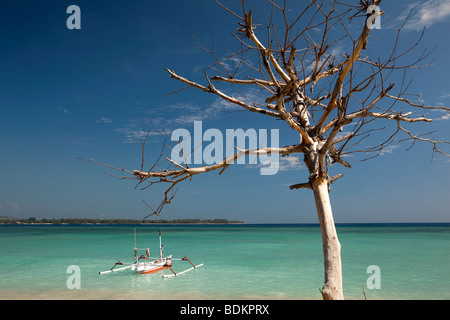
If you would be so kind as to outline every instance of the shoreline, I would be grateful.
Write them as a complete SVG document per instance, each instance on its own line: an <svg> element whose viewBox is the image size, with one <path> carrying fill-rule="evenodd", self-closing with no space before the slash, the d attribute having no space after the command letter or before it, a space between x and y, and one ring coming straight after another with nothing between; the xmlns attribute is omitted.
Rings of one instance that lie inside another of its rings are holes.
<svg viewBox="0 0 450 320"><path fill-rule="evenodd" d="M233 225L256 226L285 226L287 227L292 226L315 227L320 227L319 223L257 223L235 222L225 222L221 223L217 222L159 222L119 223L97 222L99 223L61 223L45 222L23 223L24 222L16 223L4 223L0 221L0 226L37 226L41 225L70 226L91 225L95 226L134 225L152 225L156 226L161 225L178 225L182 226L191 225ZM380 223L335 223L336 227L416 227L450 227L450 222L392 222Z"/></svg>
<svg viewBox="0 0 450 320"><path fill-rule="evenodd" d="M144 225L175 224L173 225L190 224L198 225L205 224L245 224L245 222L220 218L210 219L194 219L190 218L184 219L180 219L164 220L166 219L156 220L131 219L111 218L113 219L94 218L53 218L49 219L45 218L39 219L33 217L22 219L12 217L2 216L0 219L0 225Z"/></svg>
<svg viewBox="0 0 450 320"><path fill-rule="evenodd" d="M192 292L183 292L166 294L144 291L137 292L123 291L118 290L114 292L106 289L81 289L76 290L62 289L0 289L0 300L7 300L11 301L16 300L89 300L93 301L100 300L114 301L119 300L133 300L160 301L164 300L181 301L185 300L196 301L218 301L222 300L235 301L257 300L266 301L321 301L323 300L320 294L316 296L290 296L283 294L268 296L255 295L249 294L236 296L236 295L225 294L221 295L217 294L208 294ZM403 300L406 298L393 298L367 297L367 300L377 301L384 300ZM344 296L345 300L360 301L365 301L364 297L361 293L361 296ZM414 300L423 300L423 298L411 299ZM426 301L430 298L424 298Z"/></svg>
<svg viewBox="0 0 450 320"><path fill-rule="evenodd" d="M0 289L0 300L112 300L149 300L189 300L193 301L220 300L240 301L247 300L271 300L275 301L290 300L303 300L307 301L318 300L322 300L320 296L314 297L292 297L285 295L276 295L271 297L255 295L250 295L234 296L225 294L223 295L214 295L189 292L185 292L166 294L162 294L153 292L141 292L117 291L113 292L105 289L84 289L82 288L77 290L61 289ZM349 297L348 300L362 300Z"/></svg>
<svg viewBox="0 0 450 320"><path fill-rule="evenodd" d="M243 222L241 223L135 223L137 224L131 223L122 223L124 224L118 223L0 223L0 226L4 225L7 226L33 226L46 225L53 226L51 225L58 226L64 225L71 226L89 225L98 226L110 226L119 225L117 226L124 225L147 225L151 226L170 225L227 225L247 225Z"/></svg>

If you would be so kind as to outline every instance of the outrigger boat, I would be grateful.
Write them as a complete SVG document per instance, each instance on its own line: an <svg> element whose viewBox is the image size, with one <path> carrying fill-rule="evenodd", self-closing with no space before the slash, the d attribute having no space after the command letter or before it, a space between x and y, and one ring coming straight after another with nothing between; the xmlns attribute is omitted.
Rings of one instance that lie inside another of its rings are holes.
<svg viewBox="0 0 450 320"><path fill-rule="evenodd" d="M161 232L159 229L159 257L150 257L150 252L149 248L145 249L146 254L138 257L138 250L145 250L143 249L137 249L136 244L136 230L134 230L135 239L134 256L135 262L130 264L125 264L120 261L116 262L110 270L99 272L99 274L104 274L111 273L128 269L135 271L139 274L147 274L157 272L169 268L173 273L168 275L163 275L164 278L170 277L174 277L195 269L199 267L203 266L203 264L195 265L186 257L179 259L175 259L170 255L166 257L163 257L163 247L161 239ZM186 270L176 273L172 268L172 261L187 261L193 266ZM125 267L115 268L120 265L126 265ZM144 258L144 263L139 261Z"/></svg>

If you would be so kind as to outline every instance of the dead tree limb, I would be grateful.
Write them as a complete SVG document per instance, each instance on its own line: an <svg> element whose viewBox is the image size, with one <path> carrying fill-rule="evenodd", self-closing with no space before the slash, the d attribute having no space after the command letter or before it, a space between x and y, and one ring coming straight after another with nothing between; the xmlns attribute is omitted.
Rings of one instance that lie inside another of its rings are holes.
<svg viewBox="0 0 450 320"><path fill-rule="evenodd" d="M142 190L159 183L167 183L162 203L154 210L146 203L156 216L174 198L178 184L196 175L219 170L219 175L239 158L249 155L277 154L284 156L303 152L305 165L309 175L307 182L290 185L290 189L312 189L322 234L325 276L324 286L321 291L324 299L343 299L340 245L336 232L329 195L331 184L343 175L329 176L329 167L335 164L350 168L347 156L353 153L369 154L370 158L378 156L393 142L410 141L412 146L417 142L432 144L433 152L448 156L442 146L449 145L447 141L436 140L420 134L415 134L406 126L433 121L424 115L416 116L411 110L440 110L449 112L450 108L437 106L431 107L407 99L410 82L406 81L406 71L423 67L431 52L425 50L412 64L400 65L401 58L413 53L423 37L423 32L417 41L402 51L398 50L402 26L393 37L392 51L384 58L363 56L364 50L369 47L370 23L373 16L366 10L380 5L381 0L360 0L358 5L348 5L336 0L322 2L317 0L308 1L303 10L294 14L287 9L287 1L281 2L270 0L261 2L269 7L261 19L267 19L264 32L255 24L253 10L247 10L245 0L241 0L240 12L233 10L216 0L218 4L237 21L237 29L233 34L240 49L230 50L224 56L200 44L200 48L212 56L213 65L205 71L205 84L198 83L167 69L170 77L183 84L183 92L186 86L214 95L247 111L268 116L287 126L298 144L279 148L239 149L232 155L210 165L190 166L163 155L164 147L156 162L147 170L144 165L143 149L148 137L142 143L142 164L139 170L128 170L100 164L128 175L127 179L135 179ZM235 96L231 91L240 86L246 90L258 90L258 99L252 102ZM354 35L347 27L345 18L358 20L361 29ZM363 146L369 136L377 134L377 145ZM390 123L394 129L387 138L380 135ZM346 47L345 52L336 53L331 50L341 44ZM170 166L166 169L159 169L157 165L162 159ZM401 81L389 82L398 71L402 77ZM215 74L210 77L211 69Z"/></svg>

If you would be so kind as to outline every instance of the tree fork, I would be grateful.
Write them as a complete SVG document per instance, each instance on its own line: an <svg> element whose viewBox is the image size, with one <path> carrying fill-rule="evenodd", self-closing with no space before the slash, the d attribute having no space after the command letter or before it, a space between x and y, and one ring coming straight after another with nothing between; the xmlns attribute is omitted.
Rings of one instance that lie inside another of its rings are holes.
<svg viewBox="0 0 450 320"><path fill-rule="evenodd" d="M240 20L238 31L242 37L232 33L241 44L241 51L219 59L213 50L204 49L214 57L216 65L220 66L229 77L215 75L210 78L205 74L208 85L203 85L178 75L174 71L166 69L172 78L201 91L213 94L227 102L251 112L262 114L283 121L298 134L298 144L279 148L269 148L237 150L234 155L213 164L190 167L163 156L165 144L156 162L144 171L144 146L150 133L150 128L142 145L142 160L140 170L127 170L91 161L129 175L119 178L139 180L137 186L143 184L142 190L158 183L166 183L170 186L164 191L164 199L156 211L150 208L153 214L159 215L165 204L170 203L175 194L174 186L198 174L219 170L221 175L232 162L246 155L266 155L273 152L283 156L295 153L304 153L304 161L310 177L307 182L290 186L290 190L305 188L313 190L322 235L325 272L325 281L321 292L324 299L343 299L341 249L334 222L329 194L330 184L343 175L328 177L328 166L335 162L350 169L350 164L341 158L361 144L371 133L382 129L369 128L364 132L366 125L375 121L391 122L395 125L394 133L374 147L362 148L352 152L375 153L380 156L382 150L393 141L411 141L413 146L417 140L432 144L434 152L449 156L436 145L450 142L431 139L411 132L403 123L432 122L424 116L412 118L410 109L393 110L394 105L402 102L414 108L433 109L449 111L450 108L424 106L403 97L408 94L402 84L399 94L391 95L392 84L387 87L385 82L393 71L416 67L417 63L424 60L428 55L422 54L419 59L410 65L397 66L396 61L417 46L418 42L402 53L396 53L400 31L403 27L399 28L391 55L385 63L361 57L361 53L366 47L370 31L366 18L360 37L354 40L343 21L349 11L341 13L333 7L340 1L333 0L327 14L321 1L312 0L290 25L285 6L281 7L271 0L266 1L272 5L268 26L270 41L264 46L255 33L256 27L252 22L252 12L245 9L245 0L241 0L243 17L235 13L215 0L224 9ZM233 96L228 89L219 89L211 81L247 86L251 89L265 90L269 92L264 104L252 94ZM346 37L352 39L353 47L348 49L352 53L344 58L326 52L331 45L336 45ZM328 31L341 23L345 31L344 37L329 43ZM369 5L379 5L381 0L360 0L360 6L350 6L360 10L349 19L367 11ZM303 30L299 30L297 23L310 8L317 11ZM316 43L305 33L323 25L323 34L321 43ZM284 26L283 32L275 32L274 13L277 9L280 13ZM344 126L354 121L354 128L343 136L339 134ZM323 79L322 93L313 97L313 88ZM358 62L368 66L369 78L355 66ZM167 170L159 169L159 159L165 159L172 167ZM394 100L389 106L376 105L385 97ZM353 93L367 91L365 97L354 97ZM302 49L296 50L294 44L303 40ZM260 64L251 64L254 55L258 56ZM350 99L355 100L354 109L348 109ZM406 138L397 140L397 134L406 134ZM308 56L315 56L315 61L309 61ZM328 119L335 110L336 118ZM236 59L240 59L238 66L234 67ZM319 23L314 19L323 15ZM357 136L359 141L349 144ZM300 64L292 65L295 58ZM290 51L289 61L285 54ZM377 107L382 111L374 112ZM281 34L285 34L284 43ZM390 73L384 76L383 71ZM231 60L231 64L224 63Z"/></svg>

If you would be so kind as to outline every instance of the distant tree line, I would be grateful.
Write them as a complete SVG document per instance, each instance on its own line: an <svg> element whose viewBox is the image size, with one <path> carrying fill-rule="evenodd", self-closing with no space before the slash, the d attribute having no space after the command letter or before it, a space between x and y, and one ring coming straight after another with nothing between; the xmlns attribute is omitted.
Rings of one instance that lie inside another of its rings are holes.
<svg viewBox="0 0 450 320"><path fill-rule="evenodd" d="M32 217L24 219L20 219L12 217L4 217L3 215L0 219L0 224L242 224L245 222L225 219L208 219L204 220L200 219L185 219L163 220L149 220L127 219L104 219L82 218L74 218L46 219L48 218L39 219Z"/></svg>

